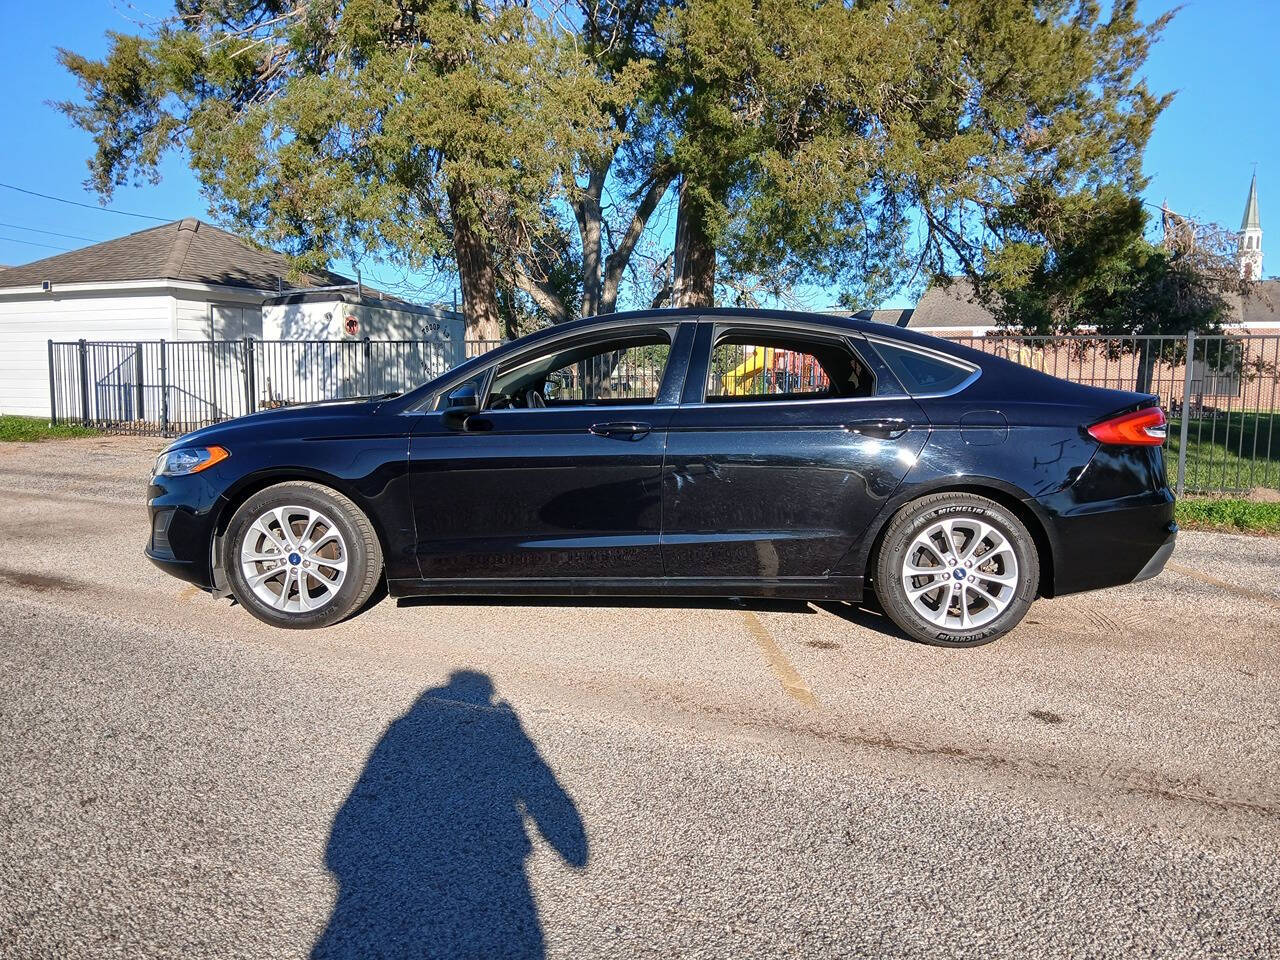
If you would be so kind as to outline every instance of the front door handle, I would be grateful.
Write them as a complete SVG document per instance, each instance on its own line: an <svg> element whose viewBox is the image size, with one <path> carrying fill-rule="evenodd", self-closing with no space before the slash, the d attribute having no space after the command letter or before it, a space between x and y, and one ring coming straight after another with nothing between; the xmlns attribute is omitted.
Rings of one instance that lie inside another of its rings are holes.
<svg viewBox="0 0 1280 960"><path fill-rule="evenodd" d="M591 425L589 429L591 433L598 436L632 440L639 439L651 432L651 424L639 422L606 422Z"/></svg>
<svg viewBox="0 0 1280 960"><path fill-rule="evenodd" d="M900 419L885 418L854 421L845 426L848 431L876 439L892 440L897 439L904 435L911 426L907 421Z"/></svg>

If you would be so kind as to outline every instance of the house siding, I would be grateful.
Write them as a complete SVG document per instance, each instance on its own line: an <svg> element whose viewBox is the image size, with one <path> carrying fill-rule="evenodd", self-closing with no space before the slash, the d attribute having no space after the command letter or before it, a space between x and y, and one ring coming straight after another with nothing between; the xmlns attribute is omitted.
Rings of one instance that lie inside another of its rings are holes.
<svg viewBox="0 0 1280 960"><path fill-rule="evenodd" d="M150 293L97 291L90 295L62 294L55 293L22 297L4 297L0 292L0 413L48 417L50 410L48 360L48 341L101 340L148 340L172 336L171 315L172 296L159 292Z"/></svg>
<svg viewBox="0 0 1280 960"><path fill-rule="evenodd" d="M251 335L260 336L262 291L232 288L178 289L165 280L149 286L134 284L130 289L38 292L0 290L0 413L47 417L50 412L48 357L48 341L103 341L208 340L210 305L231 309L246 321Z"/></svg>

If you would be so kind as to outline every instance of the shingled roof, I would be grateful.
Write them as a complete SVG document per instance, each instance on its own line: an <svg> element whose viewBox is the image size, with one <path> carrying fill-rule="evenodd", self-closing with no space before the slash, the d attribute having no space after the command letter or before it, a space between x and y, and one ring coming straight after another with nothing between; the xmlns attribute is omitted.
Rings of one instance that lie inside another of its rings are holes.
<svg viewBox="0 0 1280 960"><path fill-rule="evenodd" d="M996 326L997 321L993 314L977 300L972 283L966 277L954 277L948 285L931 285L921 298L908 321L911 328L935 329L940 328L984 328Z"/></svg>
<svg viewBox="0 0 1280 960"><path fill-rule="evenodd" d="M169 280L258 289L275 290L289 271L288 257L273 250L257 248L236 235L191 217L1 271L0 288L34 286L46 281L57 284L150 280ZM353 283L340 274L324 271L303 277L303 285L316 286Z"/></svg>

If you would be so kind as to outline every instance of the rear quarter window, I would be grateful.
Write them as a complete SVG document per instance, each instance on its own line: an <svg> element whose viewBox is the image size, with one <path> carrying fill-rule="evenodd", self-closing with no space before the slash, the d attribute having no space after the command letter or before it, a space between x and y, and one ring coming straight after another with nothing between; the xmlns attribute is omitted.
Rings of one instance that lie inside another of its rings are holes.
<svg viewBox="0 0 1280 960"><path fill-rule="evenodd" d="M974 374L976 367L957 361L953 361L906 347L881 341L874 344L876 349L907 391L912 394L931 394L946 393L959 387Z"/></svg>

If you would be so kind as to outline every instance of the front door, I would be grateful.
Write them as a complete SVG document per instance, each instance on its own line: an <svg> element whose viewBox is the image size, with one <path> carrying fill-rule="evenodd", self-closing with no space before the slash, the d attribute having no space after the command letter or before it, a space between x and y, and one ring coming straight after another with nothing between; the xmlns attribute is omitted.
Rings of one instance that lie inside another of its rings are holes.
<svg viewBox="0 0 1280 960"><path fill-rule="evenodd" d="M441 412L423 414L410 439L410 469L419 567L424 578L531 582L569 578L641 578L661 576L661 473L669 423L677 397L674 356L692 340L692 324L683 340L676 340L677 324L641 328L633 326L552 342L531 356L527 352L498 365L489 377L484 407L460 425Z"/></svg>
<svg viewBox="0 0 1280 960"><path fill-rule="evenodd" d="M664 516L663 555L667 577L776 581L824 579L835 569L912 466L928 435L927 422L920 408L876 362L867 363L846 337L780 328L701 324L682 404L672 419L663 478Z"/></svg>

